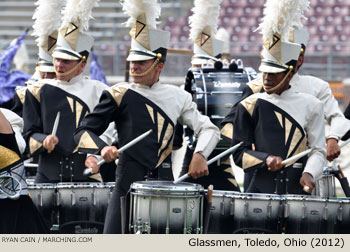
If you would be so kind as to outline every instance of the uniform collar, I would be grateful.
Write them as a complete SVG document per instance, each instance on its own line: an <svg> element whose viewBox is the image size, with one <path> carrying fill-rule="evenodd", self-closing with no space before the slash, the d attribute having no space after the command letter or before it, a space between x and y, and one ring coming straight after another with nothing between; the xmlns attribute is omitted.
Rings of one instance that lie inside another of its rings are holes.
<svg viewBox="0 0 350 252"><path fill-rule="evenodd" d="M72 78L71 80L67 81L62 81L58 80L61 82L65 84L71 84L81 81L83 79L83 75L82 73Z"/></svg>
<svg viewBox="0 0 350 252"><path fill-rule="evenodd" d="M134 84L137 88L146 89L153 89L157 88L160 84L159 80L158 82L156 82L151 86L140 84L134 83Z"/></svg>

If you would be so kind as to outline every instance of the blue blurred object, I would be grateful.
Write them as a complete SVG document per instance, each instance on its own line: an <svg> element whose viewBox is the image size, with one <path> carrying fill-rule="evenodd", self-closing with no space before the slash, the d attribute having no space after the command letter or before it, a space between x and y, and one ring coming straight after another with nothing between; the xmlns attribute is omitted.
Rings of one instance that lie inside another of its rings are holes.
<svg viewBox="0 0 350 252"><path fill-rule="evenodd" d="M16 70L9 72L11 64L15 55L17 51L20 47L23 41L27 34L28 28L24 33L18 37L16 43L10 46L0 55L0 59L1 63L0 66L0 104L4 103L10 100L14 95L16 86L24 86L26 81L31 77L28 74L22 71Z"/></svg>
<svg viewBox="0 0 350 252"><path fill-rule="evenodd" d="M90 78L93 80L97 80L102 82L109 86L110 85L107 81L104 73L99 63L98 62L97 57L93 50L91 50L91 57L92 55L90 66Z"/></svg>

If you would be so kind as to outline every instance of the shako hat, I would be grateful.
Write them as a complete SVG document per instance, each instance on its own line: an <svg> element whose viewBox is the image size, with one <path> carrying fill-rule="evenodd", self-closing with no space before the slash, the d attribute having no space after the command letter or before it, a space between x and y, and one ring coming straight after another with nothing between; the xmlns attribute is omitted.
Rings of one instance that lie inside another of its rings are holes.
<svg viewBox="0 0 350 252"><path fill-rule="evenodd" d="M89 30L89 21L92 16L92 9L94 6L98 6L98 0L68 0L66 5L62 12L62 23L59 29L58 36L57 45L52 55L55 58L59 58L69 60L81 60L86 61L89 54L93 45L94 40L92 36L86 32Z"/></svg>
<svg viewBox="0 0 350 252"><path fill-rule="evenodd" d="M165 62L170 38L170 32L160 30L156 28L157 20L160 16L161 8L158 0L122 0L123 12L130 16L126 23L127 26L131 26L131 29L129 33L132 39L131 42L131 48L126 61L142 61L157 58L160 62Z"/></svg>
<svg viewBox="0 0 350 252"><path fill-rule="evenodd" d="M270 73L277 73L287 71L296 71L296 64L300 53L301 45L297 43L293 43L289 41L290 29L291 27L296 28L302 27L301 19L303 19L304 11L308 9L308 0L281 0L277 1L273 0L267 0L265 4L263 21L258 28L261 32L263 36L263 48L261 54L261 64L258 71Z"/></svg>

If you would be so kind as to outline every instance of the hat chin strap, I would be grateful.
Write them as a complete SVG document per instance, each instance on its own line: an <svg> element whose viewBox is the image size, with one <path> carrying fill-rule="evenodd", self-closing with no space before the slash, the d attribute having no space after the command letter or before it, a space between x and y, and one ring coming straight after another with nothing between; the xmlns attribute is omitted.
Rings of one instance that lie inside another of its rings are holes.
<svg viewBox="0 0 350 252"><path fill-rule="evenodd" d="M157 57L153 64L152 64L150 68L148 68L145 72L141 73L132 73L131 70L130 68L129 74L130 72L130 76L136 77L140 77L145 76L151 72L157 64L159 62L160 58Z"/></svg>
<svg viewBox="0 0 350 252"><path fill-rule="evenodd" d="M66 72L62 73L57 72L55 68L55 70L56 76L60 77L64 77L71 74L73 72L84 62L86 62L86 60L84 56L83 57L78 64L73 67L73 68Z"/></svg>
<svg viewBox="0 0 350 252"><path fill-rule="evenodd" d="M273 93L282 86L290 73L293 69L293 66L289 66L289 68L288 72L285 76L281 81L280 83L279 83L274 87L268 90L267 91L263 85L265 91L267 94L271 94Z"/></svg>

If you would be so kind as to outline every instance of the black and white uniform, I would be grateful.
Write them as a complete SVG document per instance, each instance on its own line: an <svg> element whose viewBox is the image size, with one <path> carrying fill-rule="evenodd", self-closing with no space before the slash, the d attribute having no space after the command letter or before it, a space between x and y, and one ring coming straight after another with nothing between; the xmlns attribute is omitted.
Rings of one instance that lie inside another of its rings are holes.
<svg viewBox="0 0 350 252"><path fill-rule="evenodd" d="M0 191L0 234L15 234L48 233L49 231L42 216L40 214L30 198L28 194L28 190L25 178L25 172L21 155L25 148L25 142L21 134L21 130L23 126L23 122L21 118L11 111L2 108L1 111L12 126L13 132L12 134L8 134L0 133L0 183L5 183L4 179L8 179L10 176L16 180L12 180L13 186L16 190L21 189L19 199L9 199L7 194Z"/></svg>
<svg viewBox="0 0 350 252"><path fill-rule="evenodd" d="M244 145L237 150L233 155L235 163L247 172L254 171L254 175L248 192L263 193L275 193L279 194L290 193L300 194L303 193L303 189L299 183L300 178L303 172L307 172L311 174L315 180L319 178L322 173L326 155L323 110L323 105L319 100L310 95L296 92L291 88L279 95L275 94L259 93L250 96L242 101L238 104L236 114L233 120L234 129L233 132L233 144L243 141ZM269 172L266 165L266 158L270 155L280 156L283 160L307 149L308 147L313 149L309 156L305 166L302 164L303 160L288 164L278 172ZM252 145L256 147L252 151Z"/></svg>
<svg viewBox="0 0 350 252"><path fill-rule="evenodd" d="M145 85L124 83L118 84L103 92L100 102L92 113L84 119L74 135L80 151L98 153L106 144L98 137L107 127L110 122L115 122L118 133L118 144L122 146L148 130L153 129L152 133L141 141L123 152L119 161L116 173L116 187L108 207L104 229L104 233L120 233L120 197L125 195L133 182L143 180L154 177L158 167L171 152L173 144L175 125L179 123L191 127L198 136L198 141L195 152L200 152L206 159L219 141L219 129L210 122L209 118L200 114L189 93L173 85L161 84L157 82L150 87Z"/></svg>
<svg viewBox="0 0 350 252"><path fill-rule="evenodd" d="M84 181L99 180L97 175L92 178L88 178L83 175L83 171L85 167L86 154L78 153L77 145L74 141L73 136L74 131L85 116L92 111L98 103L101 92L109 87L98 81L88 79L81 74L73 78L68 82L62 81L55 79L48 79L40 80L36 83L28 87L26 94L23 112L24 126L24 135L31 155L39 155L39 165L36 177L36 182L43 183L48 183L78 181ZM56 136L58 137L59 141L54 150L49 154L43 147L43 142L47 135L51 134L56 116L60 110L61 114ZM111 125L102 137L107 143L112 143L112 135L113 125Z"/></svg>

